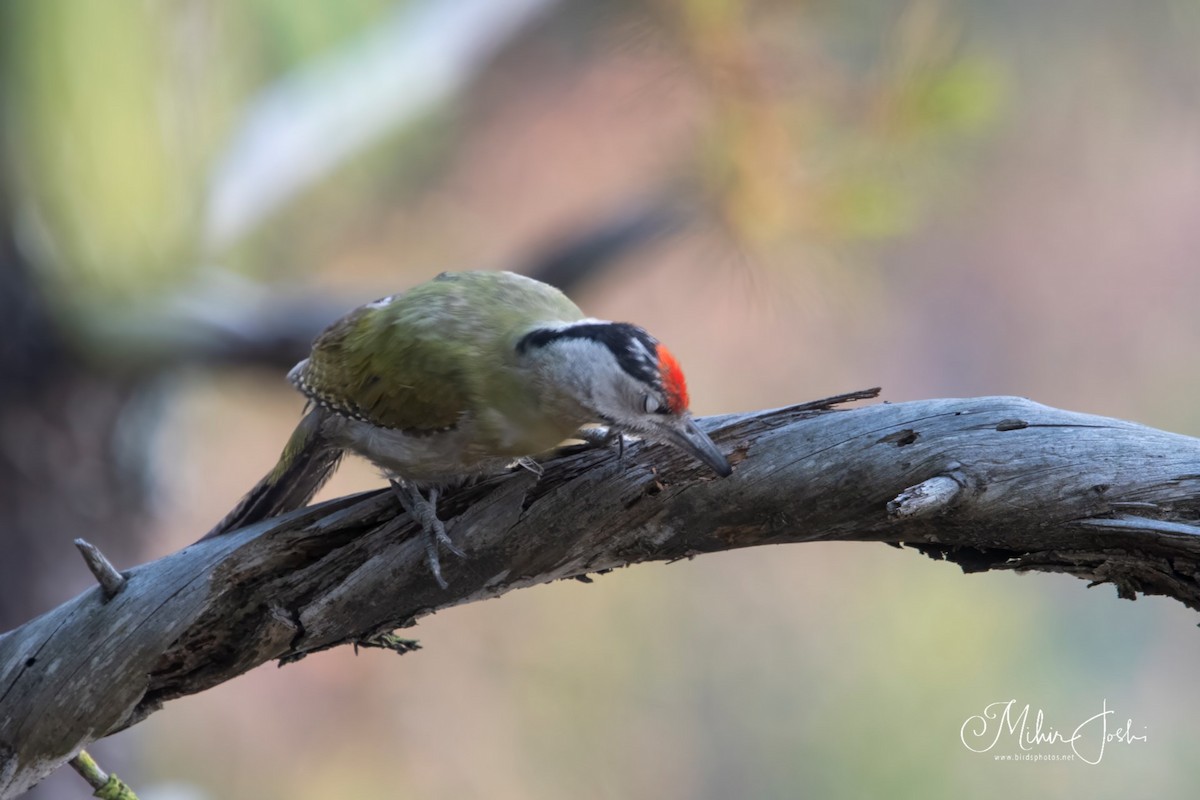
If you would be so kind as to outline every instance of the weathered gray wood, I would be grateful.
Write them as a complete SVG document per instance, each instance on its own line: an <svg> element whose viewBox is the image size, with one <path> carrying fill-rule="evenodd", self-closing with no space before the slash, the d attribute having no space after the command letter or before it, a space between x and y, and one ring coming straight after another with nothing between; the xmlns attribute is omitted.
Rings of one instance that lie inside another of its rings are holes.
<svg viewBox="0 0 1200 800"><path fill-rule="evenodd" d="M493 597L519 587L627 565L763 544L825 540L861 540L911 544L929 555L958 562L966 571L1000 569L1060 572L1115 585L1121 597L1162 593L1200 610L1200 441L1126 422L1052 409L1016 397L881 404L839 412L821 411L829 402L703 421L736 466L733 477L721 480L666 447L629 446L620 465L612 449L567 452L548 463L541 479L524 470L443 496L441 509L451 535L471 557L444 563L450 591L441 591L430 577L413 526L391 524L398 511L386 491L344 498L200 544L127 571L125 587L105 603L99 586L0 638L0 798L13 797L90 742L138 721L172 698L204 690L270 659L291 660L339 644L365 641L445 607Z"/></svg>

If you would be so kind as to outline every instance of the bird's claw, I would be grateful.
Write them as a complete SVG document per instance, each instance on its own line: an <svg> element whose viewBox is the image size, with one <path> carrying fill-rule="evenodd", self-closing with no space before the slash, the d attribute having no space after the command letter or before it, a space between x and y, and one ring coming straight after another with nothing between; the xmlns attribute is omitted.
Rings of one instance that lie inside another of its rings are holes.
<svg viewBox="0 0 1200 800"><path fill-rule="evenodd" d="M435 580L443 590L448 589L448 584L442 575L440 564L439 549L439 538L433 533L427 530L425 532L425 541L426 559Z"/></svg>
<svg viewBox="0 0 1200 800"><path fill-rule="evenodd" d="M427 526L423 525L425 543L426 559L434 578L442 589L448 589L448 584L442 575L440 561L440 548L442 547L462 559L466 559L467 555L463 550L453 543L446 532L443 524L435 518L434 522Z"/></svg>
<svg viewBox="0 0 1200 800"><path fill-rule="evenodd" d="M434 530L434 536L437 542L447 550L461 559L467 559L467 554L461 548L454 544L446 532L442 523L439 520Z"/></svg>
<svg viewBox="0 0 1200 800"><path fill-rule="evenodd" d="M438 489L430 489L428 498L424 497L416 487L404 481L391 480L390 483L394 493L405 511L420 524L422 528L427 562L436 581L442 589L448 589L448 584L442 574L440 562L440 548L444 547L450 552L462 559L467 559L467 554L450 539L441 520L437 517L436 508Z"/></svg>

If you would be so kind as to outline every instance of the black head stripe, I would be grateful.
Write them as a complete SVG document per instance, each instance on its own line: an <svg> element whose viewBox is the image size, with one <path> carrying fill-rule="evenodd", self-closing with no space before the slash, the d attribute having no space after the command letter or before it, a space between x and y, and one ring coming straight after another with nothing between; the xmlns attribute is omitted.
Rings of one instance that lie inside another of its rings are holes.
<svg viewBox="0 0 1200 800"><path fill-rule="evenodd" d="M599 322L578 324L559 329L537 329L525 335L517 344L517 353L524 353L532 348L543 347L555 341L572 338L589 339L605 346L612 352L620 367L631 376L638 380L651 385L659 385L660 377L657 350L658 342L643 329L628 323Z"/></svg>

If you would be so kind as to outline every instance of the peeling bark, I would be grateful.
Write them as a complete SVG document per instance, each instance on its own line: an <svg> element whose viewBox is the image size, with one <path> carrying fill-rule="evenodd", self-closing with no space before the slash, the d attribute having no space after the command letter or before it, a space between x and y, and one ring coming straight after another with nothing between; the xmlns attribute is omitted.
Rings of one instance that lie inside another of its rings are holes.
<svg viewBox="0 0 1200 800"><path fill-rule="evenodd" d="M702 423L736 466L733 477L721 480L667 447L640 444L627 447L621 464L613 450L570 448L546 463L541 479L524 469L443 495L440 508L450 534L470 558L444 564L450 590L440 591L427 570L420 538L385 490L342 498L202 543L122 573L125 583L110 597L98 586L0 638L0 798L14 797L89 743L143 719L171 698L199 692L269 660L293 661L308 653L348 643L406 650L412 644L387 633L439 609L497 596L513 589L649 561L663 561L755 545L834 540L876 541L909 546L973 572L995 569L1068 573L1095 583L1113 583L1121 597L1161 593L1200 611L1200 441L1128 422L1058 410L1017 398L943 399L830 411L835 403L874 396L867 392L784 409L703 419Z"/></svg>

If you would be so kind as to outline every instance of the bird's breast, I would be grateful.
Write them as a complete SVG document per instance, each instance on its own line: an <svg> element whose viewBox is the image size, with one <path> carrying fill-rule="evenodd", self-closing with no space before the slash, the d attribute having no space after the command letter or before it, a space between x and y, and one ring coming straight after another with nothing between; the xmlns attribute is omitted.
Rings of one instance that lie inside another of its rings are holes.
<svg viewBox="0 0 1200 800"><path fill-rule="evenodd" d="M330 420L327 433L334 442L370 461L387 472L412 481L436 485L454 484L471 477L502 472L519 458L547 451L570 436L574 428L565 431L555 426L531 428L499 416L490 419L486 414L482 417L465 417L455 426L447 430L415 433L380 427L364 421L338 415Z"/></svg>

